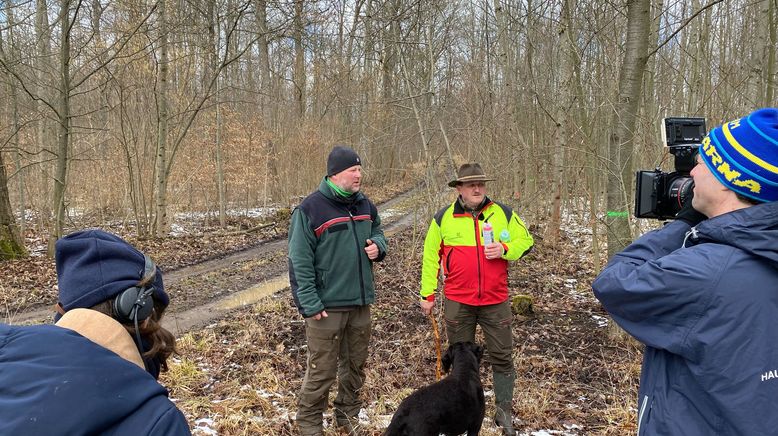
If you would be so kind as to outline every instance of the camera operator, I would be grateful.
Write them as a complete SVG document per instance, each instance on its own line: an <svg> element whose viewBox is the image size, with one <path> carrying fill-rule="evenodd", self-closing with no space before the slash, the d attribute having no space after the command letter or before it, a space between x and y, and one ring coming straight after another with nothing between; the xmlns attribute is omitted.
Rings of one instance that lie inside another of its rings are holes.
<svg viewBox="0 0 778 436"><path fill-rule="evenodd" d="M695 183L693 199L678 213L675 221L644 235L612 259L592 284L595 295L618 324L645 345L638 401L638 435L775 435L778 428L778 347L774 341L778 328L778 108L765 108L713 129L703 141L691 173Z"/></svg>

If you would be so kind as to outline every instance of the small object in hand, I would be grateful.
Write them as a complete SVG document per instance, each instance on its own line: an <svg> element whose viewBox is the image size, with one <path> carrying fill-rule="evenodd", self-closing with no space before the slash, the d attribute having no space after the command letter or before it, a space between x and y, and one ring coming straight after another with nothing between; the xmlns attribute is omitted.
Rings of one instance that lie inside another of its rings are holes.
<svg viewBox="0 0 778 436"><path fill-rule="evenodd" d="M486 222L483 226L483 245L485 246L490 244L494 242L494 235L492 226L490 223Z"/></svg>

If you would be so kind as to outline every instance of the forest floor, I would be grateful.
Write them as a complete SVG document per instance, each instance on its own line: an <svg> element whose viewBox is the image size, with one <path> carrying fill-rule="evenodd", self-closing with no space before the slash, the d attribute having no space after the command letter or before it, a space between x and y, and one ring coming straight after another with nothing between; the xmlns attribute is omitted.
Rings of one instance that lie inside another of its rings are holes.
<svg viewBox="0 0 778 436"><path fill-rule="evenodd" d="M515 317L513 328L517 377L514 407L517 430L526 435L620 435L635 432L635 403L641 352L632 340L613 339L608 333L606 314L593 296L589 285L594 277L588 231L571 215L565 222L561 243L552 246L536 236L536 247L529 255L512 265L509 277L511 292L529 294L534 300L532 315ZM178 337L179 354L161 381L171 390L171 396L186 415L196 434L295 435L294 412L305 365L304 325L286 288L252 304L232 309L204 325L196 326ZM373 305L373 336L363 396L366 405L359 419L370 434L382 434L399 402L413 390L434 381L436 364L435 342L429 319L420 313L417 298L424 225L405 227L403 231L389 233L390 255L376 266L377 303ZM127 238L153 257L165 272L166 288L171 296L170 315L224 296L285 272L285 249L267 249L254 256L250 249L285 237L289 211L281 209L262 218L232 218L230 232L202 220L175 237L156 240ZM0 263L0 303L6 321L14 322L22 314L37 310L45 314L56 300L56 278L53 261L43 256L32 256L23 260ZM494 413L490 370L483 364L481 373L487 397L487 417ZM379 202L397 195L401 188L370 196ZM487 436L499 434L489 420L480 433ZM39 247L41 242L28 233L27 247ZM330 424L324 429L327 435L339 434ZM437 307L438 325L445 329ZM119 226L108 230L130 233ZM205 272L196 268L212 264ZM237 258L242 249L249 256Z"/></svg>

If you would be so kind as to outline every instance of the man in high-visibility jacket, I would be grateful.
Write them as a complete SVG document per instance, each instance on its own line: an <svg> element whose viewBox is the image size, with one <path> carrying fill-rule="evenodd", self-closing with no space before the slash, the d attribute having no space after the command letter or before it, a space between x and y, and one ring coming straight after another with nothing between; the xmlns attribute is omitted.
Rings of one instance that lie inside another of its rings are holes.
<svg viewBox="0 0 778 436"><path fill-rule="evenodd" d="M509 206L489 200L485 182L495 180L487 177L478 163L461 165L456 178L448 184L457 189L459 195L456 201L437 212L431 222L425 239L420 294L422 311L428 315L432 312L440 267L444 276L443 307L449 343L475 341L476 325L480 325L486 339L487 359L492 366L495 397L495 421L504 434L514 435L512 423L512 404L515 375L512 354L512 318L507 281L508 263L526 255L533 247L533 238L520 218ZM492 226L493 243L484 244L483 229L486 222Z"/></svg>

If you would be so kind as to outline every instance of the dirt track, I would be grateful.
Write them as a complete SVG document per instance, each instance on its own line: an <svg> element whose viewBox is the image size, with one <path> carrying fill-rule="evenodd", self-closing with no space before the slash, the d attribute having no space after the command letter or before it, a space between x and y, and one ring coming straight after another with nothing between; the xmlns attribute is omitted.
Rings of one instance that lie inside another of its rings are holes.
<svg viewBox="0 0 778 436"><path fill-rule="evenodd" d="M254 302L262 297L284 289L289 283L281 284L279 279L287 275L286 252L286 238L276 238L250 248L166 272L164 276L166 291L171 295L171 304L165 319L165 325L176 334L180 334L224 316L238 307ZM400 195L378 206L381 213L388 215L383 224L385 231L390 234L398 229L411 223L415 217L407 211L407 206L420 191L416 189ZM33 324L50 322L53 310L48 307L41 307L16 314L3 321L15 324ZM251 295L239 304L230 301L239 293ZM263 287L263 292L250 292L257 287ZM274 284L269 288L268 283Z"/></svg>

